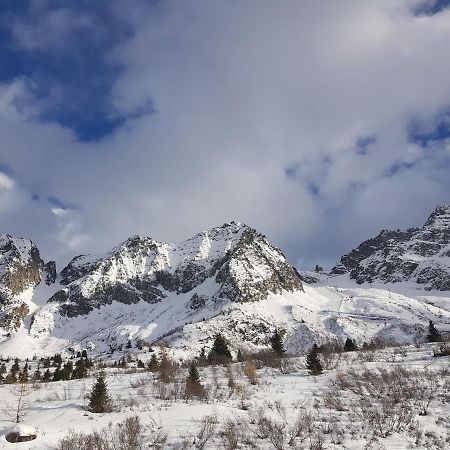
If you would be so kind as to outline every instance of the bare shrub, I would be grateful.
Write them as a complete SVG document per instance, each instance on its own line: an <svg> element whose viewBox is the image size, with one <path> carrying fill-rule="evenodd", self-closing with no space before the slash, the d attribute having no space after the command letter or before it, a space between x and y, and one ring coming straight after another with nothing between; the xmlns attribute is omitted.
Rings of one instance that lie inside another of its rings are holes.
<svg viewBox="0 0 450 450"><path fill-rule="evenodd" d="M95 431L90 434L76 433L72 431L58 443L57 450L90 450L94 449L109 450L140 450L144 448L152 448L159 449L163 447L167 439L167 434L159 427L149 430L145 434L138 416L128 418L114 426L111 424L99 431Z"/></svg>
<svg viewBox="0 0 450 450"><path fill-rule="evenodd" d="M222 443L225 450L235 450L239 448L240 444L244 438L243 423L236 419L227 418L224 423L220 431L220 435Z"/></svg>
<svg viewBox="0 0 450 450"><path fill-rule="evenodd" d="M354 419L358 419L367 427L378 435L384 437L393 433L407 430L412 423L416 414L426 414L431 403L445 387L445 382L439 373L409 369L397 365L392 369L384 369L356 371L351 370L346 373L338 373L333 384L334 388L350 392L355 395L349 401L348 410L352 412ZM340 411L342 410L342 402L330 401L330 397L325 397L328 406Z"/></svg>
<svg viewBox="0 0 450 450"><path fill-rule="evenodd" d="M197 433L194 440L194 445L196 449L202 450L206 445L213 437L216 431L218 421L217 417L214 413L213 415L207 415L202 418L200 422L200 428Z"/></svg>
<svg viewBox="0 0 450 450"><path fill-rule="evenodd" d="M252 362L247 362L244 367L243 371L249 382L253 385L257 385L258 384L258 380L256 370L257 369L256 365Z"/></svg>
<svg viewBox="0 0 450 450"><path fill-rule="evenodd" d="M27 414L29 405L29 397L31 393L31 389L27 382L11 386L10 390L12 401L6 404L3 409L3 412L6 418L11 422L20 423Z"/></svg>
<svg viewBox="0 0 450 450"><path fill-rule="evenodd" d="M231 364L228 364L226 367L227 379L227 383L230 390L232 390L236 389L236 385L233 367L232 368Z"/></svg>
<svg viewBox="0 0 450 450"><path fill-rule="evenodd" d="M315 448L313 442L323 442L324 439L315 435L322 435L322 428L311 412L304 408L296 405L293 412L288 412L284 406L278 401L273 404L269 405L272 414L266 414L262 408L258 409L255 413L250 414L251 430L258 439L269 441L276 450L282 450L289 447L298 448L303 448L304 443L308 442L310 448Z"/></svg>

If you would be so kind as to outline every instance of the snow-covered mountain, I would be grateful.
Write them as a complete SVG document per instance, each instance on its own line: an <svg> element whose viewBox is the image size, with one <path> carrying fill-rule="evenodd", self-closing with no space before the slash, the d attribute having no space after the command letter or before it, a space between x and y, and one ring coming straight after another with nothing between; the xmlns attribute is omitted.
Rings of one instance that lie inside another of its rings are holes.
<svg viewBox="0 0 450 450"><path fill-rule="evenodd" d="M392 283L410 281L422 285L427 289L434 289L444 291L450 290L450 206L439 206L432 213L422 228L412 228L405 231L382 230L376 237L364 242L348 254L342 257L340 263L332 269L332 273L337 274L349 273L351 278L359 284L364 283L370 283L376 280Z"/></svg>
<svg viewBox="0 0 450 450"><path fill-rule="evenodd" d="M159 242L147 237L134 236L102 256L82 255L76 257L57 275L54 262L44 264L35 245L29 240L2 236L0 242L0 354L25 357L86 348L98 353L110 352L121 347L129 340L142 340L152 343L167 343L182 355L196 354L202 346L209 347L216 332L223 333L235 351L239 348L253 350L266 347L275 327L285 330L287 349L293 351L305 351L315 342L319 343L334 339L341 341L350 336L360 343L379 337L408 343L423 334L429 319L435 321L442 330L450 330L450 302L445 293L436 290L424 291L415 283L379 284L372 287L357 284L346 274L315 274L318 283L302 282L300 274L288 264L281 251L270 244L263 235L242 223L232 222L201 233L177 245ZM440 228L430 235L443 247L448 236ZM435 213L432 223L443 223L442 213ZM303 280L314 280L311 276L303 276ZM432 228L431 218L425 227Z"/></svg>

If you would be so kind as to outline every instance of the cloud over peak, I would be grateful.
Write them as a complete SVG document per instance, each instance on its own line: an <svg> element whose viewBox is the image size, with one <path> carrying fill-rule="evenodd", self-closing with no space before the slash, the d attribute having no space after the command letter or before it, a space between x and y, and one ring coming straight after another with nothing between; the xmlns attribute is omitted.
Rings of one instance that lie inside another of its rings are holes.
<svg viewBox="0 0 450 450"><path fill-rule="evenodd" d="M60 253L104 249L134 233L150 235L171 242L236 217L268 234L294 262L331 264L342 253L380 228L417 225L436 204L448 201L450 184L445 174L450 156L445 132L430 140L411 139L411 123L421 124L420 133L432 133L443 122L450 103L450 58L450 11L431 2L407 0L327 3L288 1L281 5L266 1L230 2L221 1L147 2L136 0L129 2L100 2L98 7L70 3L30 2L28 10L11 13L9 52L19 47L29 56L18 60L14 78L4 79L0 97L0 129L7 145L0 150L0 164L11 166L28 198L37 192L41 198L56 197L64 203L80 207L69 212L44 201L27 200L32 211L40 210L33 228L26 226L25 206L10 215L7 232L23 229L31 237L49 244L49 229L58 230ZM417 198L414 208L407 205L410 198ZM89 136L80 139L80 129Z"/></svg>

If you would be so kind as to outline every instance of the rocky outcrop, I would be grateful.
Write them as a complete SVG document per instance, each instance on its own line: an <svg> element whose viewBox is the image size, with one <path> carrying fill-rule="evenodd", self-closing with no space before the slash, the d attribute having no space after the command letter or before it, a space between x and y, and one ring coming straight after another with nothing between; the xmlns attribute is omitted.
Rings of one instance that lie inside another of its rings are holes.
<svg viewBox="0 0 450 450"><path fill-rule="evenodd" d="M55 261L48 261L44 266L45 279L45 283L48 285L55 283L57 276L56 265Z"/></svg>
<svg viewBox="0 0 450 450"><path fill-rule="evenodd" d="M351 278L356 280L358 284L379 280L383 282L391 282L412 281L423 285L427 289L450 290L450 206L439 206L432 213L422 228L414 228L403 231L394 231L384 230L377 236L362 243L358 247L342 257L339 264L332 269L332 273L337 274L349 273Z"/></svg>
<svg viewBox="0 0 450 450"><path fill-rule="evenodd" d="M21 238L16 238L3 233L0 237L0 328L7 332L13 331L18 329L24 317L28 314L29 310L28 306L20 300L20 295L29 289L37 286L40 282L44 264L37 248L30 240Z"/></svg>
<svg viewBox="0 0 450 450"><path fill-rule="evenodd" d="M4 295L15 296L23 292L30 287L38 285L41 280L41 274L44 264L40 256L39 251L35 245L29 240L21 238L16 238L3 233L0 237L0 284L3 289Z"/></svg>
<svg viewBox="0 0 450 450"><path fill-rule="evenodd" d="M93 309L116 301L127 304L133 304L142 301L149 303L159 303L169 294L190 294L189 308L196 310L206 305L209 300L213 302L224 300L239 302L257 301L267 297L269 292L280 293L284 290L288 291L301 290L302 285L297 273L286 261L281 251L269 244L264 236L243 224L234 221L195 236L177 245L162 243L147 237L133 236L107 254L99 257L79 256L73 259L61 273L61 284L67 286L48 301L61 303L61 312L70 317L88 313ZM207 294L196 290L210 279L213 287Z"/></svg>

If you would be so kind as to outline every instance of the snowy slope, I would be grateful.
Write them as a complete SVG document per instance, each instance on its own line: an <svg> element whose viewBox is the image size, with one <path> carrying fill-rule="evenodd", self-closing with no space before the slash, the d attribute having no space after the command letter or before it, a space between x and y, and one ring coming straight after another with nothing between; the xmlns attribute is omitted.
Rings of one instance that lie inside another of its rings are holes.
<svg viewBox="0 0 450 450"><path fill-rule="evenodd" d="M302 284L298 274L286 261L281 251L271 245L263 235L241 223L232 222L201 233L177 245L159 242L147 237L134 236L101 256L77 256L59 274L54 283L47 283L42 260L39 266L40 284L30 284L19 294L13 296L13 304L26 306L17 317L15 329L4 329L0 344L0 355L28 357L88 348L98 354L118 350L129 341L143 340L153 343L167 343L182 357L198 353L203 346L209 347L215 334L220 331L226 336L235 352L239 349L254 350L266 348L275 327L285 330L287 349L292 352L303 352L313 344L352 337L360 344L376 338L410 343L423 335L428 320L433 320L441 330L450 330L450 298L442 291L421 289L415 282L358 284L346 275L334 276L314 274L318 281L314 284Z"/></svg>

